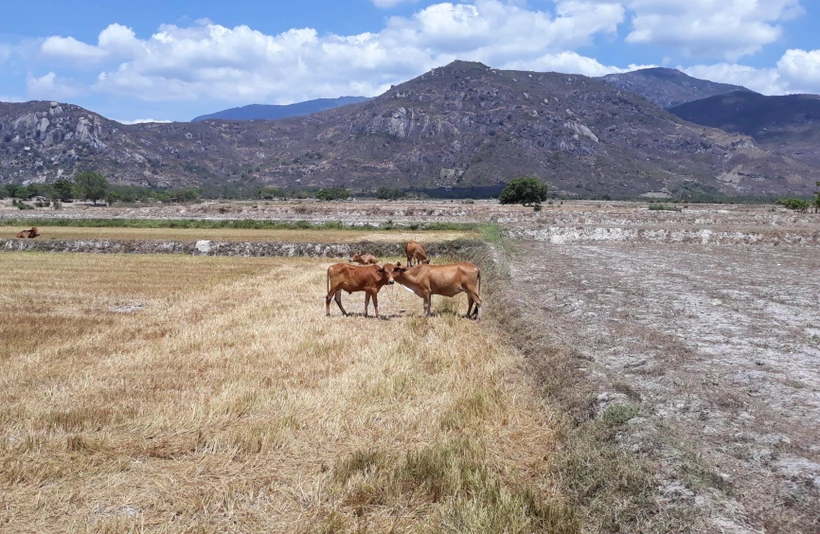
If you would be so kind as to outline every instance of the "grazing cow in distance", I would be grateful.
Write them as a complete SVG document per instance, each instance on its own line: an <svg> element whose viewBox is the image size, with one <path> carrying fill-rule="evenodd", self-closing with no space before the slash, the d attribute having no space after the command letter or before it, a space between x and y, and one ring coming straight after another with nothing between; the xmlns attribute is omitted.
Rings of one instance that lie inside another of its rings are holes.
<svg viewBox="0 0 820 534"><path fill-rule="evenodd" d="M424 248L420 243L411 240L406 243L405 248L408 266L413 267L413 260L416 260L417 265L422 263L429 264L429 260L426 255Z"/></svg>
<svg viewBox="0 0 820 534"><path fill-rule="evenodd" d="M390 285L394 283L393 275L395 267L391 263L386 263L380 269L378 265L358 266L345 263L337 263L329 267L327 273L327 284L328 292L326 298L326 315L330 317L330 302L334 298L343 315L348 315L341 302L341 290L351 293L361 291L365 291L365 307L364 316L368 317L368 306L372 297L376 318L380 318L379 313L377 295L380 289L385 285Z"/></svg>
<svg viewBox="0 0 820 534"><path fill-rule="evenodd" d="M374 265L379 263L376 257L370 254L361 254L361 251L358 251L353 254L350 261L358 263L364 265Z"/></svg>
<svg viewBox="0 0 820 534"><path fill-rule="evenodd" d="M19 238L35 238L41 235L40 234L36 226L34 226L29 229L19 232L16 237Z"/></svg>
<svg viewBox="0 0 820 534"><path fill-rule="evenodd" d="M432 295L440 295L451 297L463 292L467 293L468 303L467 318L479 319L479 310L481 305L480 292L480 269L474 264L467 262L455 263L457 264L435 265L423 264L410 268L395 268L394 273L395 281L409 289L424 300L423 308L425 316L430 316L431 302Z"/></svg>

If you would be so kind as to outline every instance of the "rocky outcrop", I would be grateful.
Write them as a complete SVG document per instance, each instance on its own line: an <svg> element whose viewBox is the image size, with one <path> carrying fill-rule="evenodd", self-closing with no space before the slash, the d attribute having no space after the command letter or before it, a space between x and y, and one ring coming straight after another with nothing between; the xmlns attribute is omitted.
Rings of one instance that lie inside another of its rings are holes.
<svg viewBox="0 0 820 534"><path fill-rule="evenodd" d="M206 240L194 242L138 240L89 239L85 240L33 240L0 238L0 252L25 251L138 254L182 254L212 256L279 257L315 257L334 258L346 260L357 250L366 250L378 257L404 256L404 243L390 243L362 242L342 244L322 243L262 242L225 242ZM443 243L430 243L426 247L429 256L448 255L462 255L482 247L483 242L470 240L457 240Z"/></svg>

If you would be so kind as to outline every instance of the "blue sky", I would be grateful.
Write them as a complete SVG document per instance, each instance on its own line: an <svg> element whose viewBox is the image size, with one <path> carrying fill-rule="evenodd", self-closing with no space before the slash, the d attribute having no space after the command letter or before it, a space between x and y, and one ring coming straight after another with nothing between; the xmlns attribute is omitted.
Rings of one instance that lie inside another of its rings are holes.
<svg viewBox="0 0 820 534"><path fill-rule="evenodd" d="M818 0L466 0L459 2L416 0L354 0L282 2L162 1L123 2L76 0L8 3L0 20L0 101L51 100L75 103L119 121L188 120L197 115L252 103L285 104L314 98L353 95L375 96L386 89L454 59L476 60L497 68L576 73L595 76L649 66L672 66L697 77L740 84L769 95L802 92L820 93L820 41L815 30L820 24Z"/></svg>

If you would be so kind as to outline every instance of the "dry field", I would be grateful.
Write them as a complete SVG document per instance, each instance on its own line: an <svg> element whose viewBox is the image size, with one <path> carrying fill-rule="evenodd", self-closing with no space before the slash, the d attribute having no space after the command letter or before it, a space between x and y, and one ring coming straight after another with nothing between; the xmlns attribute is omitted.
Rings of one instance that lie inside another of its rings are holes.
<svg viewBox="0 0 820 534"><path fill-rule="evenodd" d="M263 229L145 228L83 227L39 226L40 239L84 240L93 239L186 241L209 240L232 242L259 242L270 241L294 243L353 243L365 240L380 243L404 242L411 239L420 240L426 243L448 241L458 239L476 239L479 233L471 231L373 231L338 229L317 229L295 230ZM20 226L0 226L3 233L0 237L12 238L24 227Z"/></svg>
<svg viewBox="0 0 820 534"><path fill-rule="evenodd" d="M651 464L659 497L653 505L673 509L690 509L698 515L694 532L750 534L759 532L816 534L820 529L820 278L819 247L766 244L745 245L692 242L655 242L594 239L580 231L572 241L554 241L549 232L535 229L521 242L511 270L516 306L526 310L530 322L543 328L546 344L571 348L579 386L586 389L594 408L599 412L614 402L634 405L637 415L616 438L621 447ZM820 220L799 217L796 224L807 226L803 234L818 232ZM565 384L546 388L553 399L568 397ZM766 226L762 209L745 222L758 228ZM550 367L542 372L542 381L549 383ZM622 219L616 226L624 227L631 221ZM537 367L539 355L530 355ZM768 224L776 224L773 213Z"/></svg>
<svg viewBox="0 0 820 534"><path fill-rule="evenodd" d="M329 263L318 260L21 253L1 255L0 318L0 532L578 532L578 521L556 492L550 462L564 426L544 404L523 372L521 358L492 327L462 319L464 299L434 301L435 318L421 318L421 300L399 288L385 288L379 296L384 320L324 315L325 271ZM361 310L364 295L343 296L349 310Z"/></svg>

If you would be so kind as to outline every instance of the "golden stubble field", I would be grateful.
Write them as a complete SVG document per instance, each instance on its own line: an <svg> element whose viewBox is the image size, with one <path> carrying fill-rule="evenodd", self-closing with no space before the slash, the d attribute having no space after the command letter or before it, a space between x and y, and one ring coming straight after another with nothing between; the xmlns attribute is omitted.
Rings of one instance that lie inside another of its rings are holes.
<svg viewBox="0 0 820 534"><path fill-rule="evenodd" d="M561 439L559 418L545 406L522 371L522 360L491 326L462 319L464 299L434 300L435 318L421 318L421 300L400 288L385 288L380 295L381 310L388 320L342 317L334 305L332 318L324 317L325 269L332 262L305 259L9 253L0 256L0 367L0 532L536 532L576 532L579 525L549 480L551 454ZM349 310L362 313L363 293L342 297Z"/></svg>

